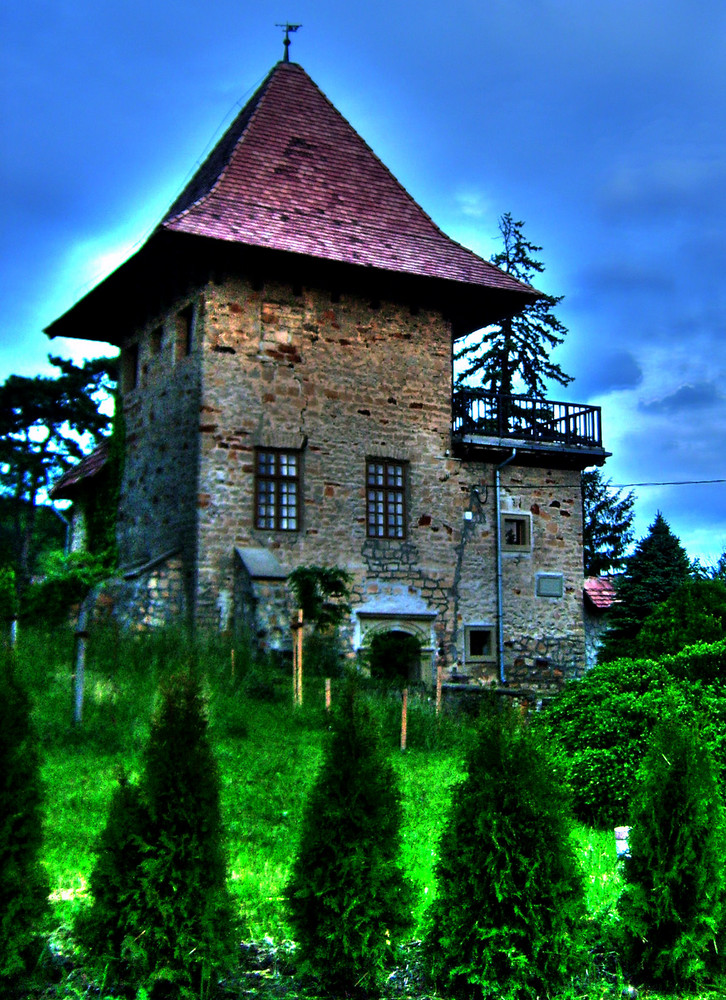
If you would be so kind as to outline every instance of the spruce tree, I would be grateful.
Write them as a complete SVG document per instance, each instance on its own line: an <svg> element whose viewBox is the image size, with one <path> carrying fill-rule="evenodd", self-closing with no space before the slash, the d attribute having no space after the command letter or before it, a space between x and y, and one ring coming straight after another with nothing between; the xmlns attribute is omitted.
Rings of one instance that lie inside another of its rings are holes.
<svg viewBox="0 0 726 1000"><path fill-rule="evenodd" d="M690 560L679 539L674 535L662 514L659 511L646 536L641 540L632 555L628 557L624 574L617 584L617 600L611 612L610 626L598 658L602 662L633 655L634 640L647 617L679 587L690 578Z"/></svg>
<svg viewBox="0 0 726 1000"><path fill-rule="evenodd" d="M625 864L625 884L619 905L629 975L664 987L696 986L721 974L724 966L723 943L725 874L723 864L726 847L723 805L710 754L693 720L682 720L673 715L655 727L641 771L641 781L636 798L629 841L630 855Z"/></svg>
<svg viewBox="0 0 726 1000"><path fill-rule="evenodd" d="M440 989L469 997L516 997L520 1000L553 995L580 968L584 903L582 876L569 839L571 825L563 782L555 771L543 743L510 711L492 714L483 723L468 755L465 780L454 789L450 816L441 839L437 867L437 896L432 906L425 948L429 968Z"/></svg>
<svg viewBox="0 0 726 1000"><path fill-rule="evenodd" d="M475 382L490 391L505 394L516 392L515 379L519 379L527 396L543 396L549 379L565 386L573 380L550 357L550 352L564 340L567 330L553 312L563 297L541 294L517 315L503 319L498 324L483 331L474 338L468 338L455 357L464 362L457 378L457 386ZM535 256L542 249L524 238L522 221L515 221L509 212L500 218L499 229L504 244L502 251L490 257L492 263L520 281L529 285L536 275L544 271L544 264Z"/></svg>
<svg viewBox="0 0 726 1000"><path fill-rule="evenodd" d="M395 945L412 925L412 888L399 867L402 813L401 798L395 773L368 708L357 690L353 678L348 679L334 714L321 768L306 802L298 849L286 893L302 971L316 976L325 991L348 994L374 988L379 974L391 957Z"/></svg>
<svg viewBox="0 0 726 1000"><path fill-rule="evenodd" d="M615 490L610 480L604 480L600 468L582 472L581 484L583 507L583 539L584 571L586 576L594 576L620 570L626 562L626 553L633 536L631 527L634 516L633 507L636 498L631 491L623 495L621 490Z"/></svg>
<svg viewBox="0 0 726 1000"><path fill-rule="evenodd" d="M42 948L33 948L48 910L49 881L40 861L44 799L36 734L32 723L30 699L18 677L14 656L9 650L0 648L0 823L0 984L23 972L29 962L36 963Z"/></svg>

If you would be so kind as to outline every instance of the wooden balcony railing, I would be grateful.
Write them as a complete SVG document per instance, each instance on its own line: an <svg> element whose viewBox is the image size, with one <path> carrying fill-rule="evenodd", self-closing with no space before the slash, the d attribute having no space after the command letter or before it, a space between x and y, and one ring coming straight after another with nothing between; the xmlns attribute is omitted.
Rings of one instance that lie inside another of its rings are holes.
<svg viewBox="0 0 726 1000"><path fill-rule="evenodd" d="M465 389L456 390L453 399L453 435L460 438L476 437L508 439L558 446L569 449L602 449L601 408L577 403L559 402L525 396L500 394L478 389Z"/></svg>

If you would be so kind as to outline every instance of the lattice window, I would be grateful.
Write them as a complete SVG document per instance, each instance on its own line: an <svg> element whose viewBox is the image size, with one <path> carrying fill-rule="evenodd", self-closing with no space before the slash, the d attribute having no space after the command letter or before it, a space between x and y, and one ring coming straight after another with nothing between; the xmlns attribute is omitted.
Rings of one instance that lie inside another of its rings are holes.
<svg viewBox="0 0 726 1000"><path fill-rule="evenodd" d="M300 479L300 454L295 451L271 450L258 450L256 454L256 476L255 523L257 528L267 530L299 531L301 486Z"/></svg>
<svg viewBox="0 0 726 1000"><path fill-rule="evenodd" d="M377 538L395 538L402 539L406 537L406 464L386 459L368 459L367 464L367 536Z"/></svg>

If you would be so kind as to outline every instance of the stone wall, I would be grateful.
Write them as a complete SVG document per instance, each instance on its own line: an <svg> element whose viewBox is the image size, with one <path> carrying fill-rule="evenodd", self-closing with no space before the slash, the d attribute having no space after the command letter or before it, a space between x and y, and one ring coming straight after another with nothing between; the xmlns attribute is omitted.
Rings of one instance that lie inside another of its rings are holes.
<svg viewBox="0 0 726 1000"><path fill-rule="evenodd" d="M192 597L196 534L200 377L199 339L193 335L187 350L180 350L179 318L192 305L196 311L194 325L201 328L203 301L197 297L187 297L175 303L166 315L153 317L145 327L133 333L122 349L122 381L126 442L117 531L120 563L123 571L146 563L173 549L181 552L187 589L185 604L189 605Z"/></svg>
<svg viewBox="0 0 726 1000"><path fill-rule="evenodd" d="M464 631L467 624L497 626L494 466L453 457L450 438L451 330L441 316L322 290L270 284L258 288L239 278L206 288L202 345L197 620L227 629L235 605L234 548L268 546L288 572L303 564L341 565L354 575L353 605L364 618L383 599L399 622L410 598L429 616L430 642L446 665L488 677L487 665L465 668ZM507 679L524 684L543 678L549 683L580 671L584 660L579 472L512 466L502 471L502 509L525 513L531 530L530 550L503 554L504 636ZM300 532L260 531L254 525L254 456L256 447L301 449L304 497ZM407 536L404 540L367 538L365 464L367 456L407 462ZM537 596L537 574L562 575L562 597ZM354 645L362 633L355 613L347 632Z"/></svg>
<svg viewBox="0 0 726 1000"><path fill-rule="evenodd" d="M227 630L245 623L268 648L287 649L289 606L283 577L298 565L338 565L352 573L354 612L342 632L353 650L388 622L423 639L425 675L440 661L446 670L488 680L499 677L496 653L475 662L467 653L467 629L497 632L497 520L494 465L454 454L451 439L451 329L441 314L343 292L227 277L197 290L130 337L122 356L127 443L119 522L120 557L127 576L124 601L130 620L148 624L189 613L199 625ZM579 472L552 469L509 464L501 473L501 512L520 521L527 545L506 548L502 555L505 679L512 684L551 686L583 669L582 542ZM303 501L299 531L260 531L254 521L255 448L296 449L301 460ZM369 538L366 529L366 459L390 459L406 465L406 538ZM235 551L252 548L272 552L283 571L277 580L245 580L235 562ZM142 569L173 549L178 560L164 578Z"/></svg>

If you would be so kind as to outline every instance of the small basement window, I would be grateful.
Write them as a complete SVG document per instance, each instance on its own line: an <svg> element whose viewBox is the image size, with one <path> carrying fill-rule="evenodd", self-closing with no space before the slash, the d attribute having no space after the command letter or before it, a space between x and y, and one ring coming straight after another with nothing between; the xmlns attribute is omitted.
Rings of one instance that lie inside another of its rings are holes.
<svg viewBox="0 0 726 1000"><path fill-rule="evenodd" d="M470 625L465 627L465 662L472 663L494 661L495 657L494 628L487 625Z"/></svg>
<svg viewBox="0 0 726 1000"><path fill-rule="evenodd" d="M557 598L563 597L564 591L564 580L562 574L554 573L536 573L536 596L542 597Z"/></svg>
<svg viewBox="0 0 726 1000"><path fill-rule="evenodd" d="M516 514L502 513L501 518L502 551L529 551L531 547L531 525L529 516L524 514Z"/></svg>

